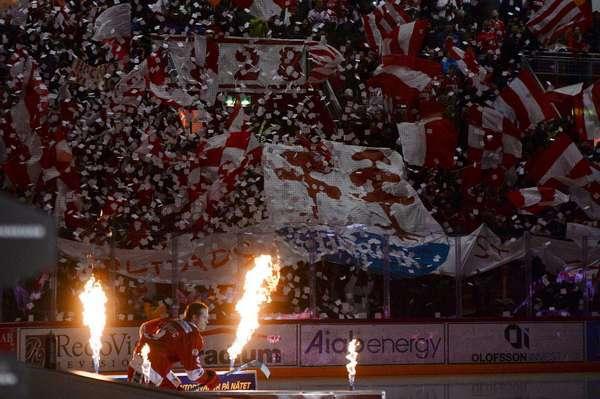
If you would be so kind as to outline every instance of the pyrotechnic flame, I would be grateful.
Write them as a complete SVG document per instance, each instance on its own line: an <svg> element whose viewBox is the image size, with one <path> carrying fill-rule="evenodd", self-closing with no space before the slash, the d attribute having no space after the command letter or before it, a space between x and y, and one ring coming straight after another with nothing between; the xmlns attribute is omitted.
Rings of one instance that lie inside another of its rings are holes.
<svg viewBox="0 0 600 399"><path fill-rule="evenodd" d="M348 378L349 384L351 389L353 389L355 380L357 360L358 354L356 351L357 345L357 341L355 337L348 344L346 359L348 360L346 367L348 374Z"/></svg>
<svg viewBox="0 0 600 399"><path fill-rule="evenodd" d="M89 341L92 352L92 356L95 370L98 373L100 361L100 353L102 346L101 338L106 321L105 305L108 300L99 282L92 275L85 285L84 290L79 296L84 308L83 313L83 323L90 329L90 337Z"/></svg>
<svg viewBox="0 0 600 399"><path fill-rule="evenodd" d="M253 268L246 274L244 286L244 293L242 297L236 305L236 310L240 316L240 321L237 329L235 341L227 350L229 355L232 369L236 359L253 334L259 326L258 315L260 307L263 303L270 302L270 295L277 285L280 277L280 269L279 264L272 262L271 256L267 255L262 255L254 259L255 264Z"/></svg>
<svg viewBox="0 0 600 399"><path fill-rule="evenodd" d="M150 378L150 374L151 364L148 355L150 351L150 348L147 343L145 344L144 344L141 350L141 355L143 360L142 365L142 372L144 376L144 383L148 383L148 382Z"/></svg>

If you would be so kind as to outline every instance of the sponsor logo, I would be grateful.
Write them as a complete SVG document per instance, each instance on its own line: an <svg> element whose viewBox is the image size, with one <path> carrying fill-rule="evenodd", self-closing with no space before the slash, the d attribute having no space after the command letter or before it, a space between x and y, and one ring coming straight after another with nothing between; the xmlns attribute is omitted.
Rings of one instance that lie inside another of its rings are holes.
<svg viewBox="0 0 600 399"><path fill-rule="evenodd" d="M78 369L93 369L92 357L92 353L88 340L83 341L76 336L63 333L56 333L57 345L57 364L58 368L65 369L77 368ZM104 336L102 340L101 358L100 368L117 369L126 369L135 344L130 335L126 333L111 333ZM25 362L39 366L43 366L45 355L45 345L46 335L25 335Z"/></svg>
<svg viewBox="0 0 600 399"><path fill-rule="evenodd" d="M495 352L471 353L471 359L473 362L484 363L539 362L549 362L570 361L571 354L559 351L542 351L531 349L530 328L521 326L516 324L510 324L505 327L503 333L504 340L507 344L507 351ZM554 348L560 348L558 341ZM511 348L518 350L513 352ZM551 345L551 343L546 343L546 345Z"/></svg>
<svg viewBox="0 0 600 399"><path fill-rule="evenodd" d="M506 341L515 349L530 348L529 339L529 328L522 328L515 324L511 324L506 327L504 331L504 336Z"/></svg>
<svg viewBox="0 0 600 399"><path fill-rule="evenodd" d="M36 366L43 367L45 358L45 345L46 335L27 335L25 343L25 362Z"/></svg>
<svg viewBox="0 0 600 399"><path fill-rule="evenodd" d="M266 364L277 364L282 362L282 352L279 348L259 349L253 348L255 349L243 349L239 357L241 364L246 363L252 360L258 360ZM203 351L203 364L207 366L230 366L230 360L229 355L226 349L209 349Z"/></svg>
<svg viewBox="0 0 600 399"><path fill-rule="evenodd" d="M429 336L425 337L414 336L406 337L389 337L381 336L367 339L361 338L357 338L358 345L357 352L360 353L364 351L371 354L405 354L412 355L419 359L434 359L439 349L442 338ZM320 329L319 328L304 351L304 353L315 352L319 354L328 353L346 353L348 342L354 338L354 332L349 329L347 338L331 336L330 330Z"/></svg>

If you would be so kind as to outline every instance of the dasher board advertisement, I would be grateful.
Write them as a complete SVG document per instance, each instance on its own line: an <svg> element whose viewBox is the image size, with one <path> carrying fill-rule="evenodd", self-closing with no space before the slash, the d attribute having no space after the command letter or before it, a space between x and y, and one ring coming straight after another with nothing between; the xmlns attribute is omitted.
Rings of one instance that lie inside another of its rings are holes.
<svg viewBox="0 0 600 399"><path fill-rule="evenodd" d="M88 341L90 336L88 328L21 328L19 332L19 345L18 360L43 368L46 351L46 337L51 331L55 336L56 341L57 369L74 369L88 371L94 371L91 348ZM122 327L118 328L106 328L102 337L102 344L100 366L100 372L125 371L134 349L138 338L139 327Z"/></svg>
<svg viewBox="0 0 600 399"><path fill-rule="evenodd" d="M46 337L51 331L56 337L57 365L58 369L72 369L94 371L89 341L89 330L85 328L22 328L19 333L19 348L18 359L40 367L44 366ZM255 359L262 361L269 367L278 366L297 366L297 325L263 325L257 330L236 361L236 365ZM126 370L139 336L139 327L108 327L103 332L100 366L100 372L118 372ZM229 367L230 363L227 349L235 340L236 326L214 326L210 325L201 333L204 337L205 347L201 354L204 367Z"/></svg>
<svg viewBox="0 0 600 399"><path fill-rule="evenodd" d="M389 324L374 324L338 325L334 324L300 325L300 358L301 366L314 366L343 365L347 363L346 357L348 342L354 338L358 340L358 362L363 365L410 364L443 364L446 347L444 329L444 324Z"/></svg>
<svg viewBox="0 0 600 399"><path fill-rule="evenodd" d="M558 362L571 362L584 361L584 322L522 322L508 321L491 323L448 323L448 363L535 363Z"/></svg>
<svg viewBox="0 0 600 399"><path fill-rule="evenodd" d="M260 326L253 335L251 340L246 345L234 364L239 365L256 359L264 363L269 367L276 366L297 366L297 324L266 324ZM202 333L205 343L205 347L202 360L205 367L230 367L230 361L227 350L235 340L237 326L209 326Z"/></svg>

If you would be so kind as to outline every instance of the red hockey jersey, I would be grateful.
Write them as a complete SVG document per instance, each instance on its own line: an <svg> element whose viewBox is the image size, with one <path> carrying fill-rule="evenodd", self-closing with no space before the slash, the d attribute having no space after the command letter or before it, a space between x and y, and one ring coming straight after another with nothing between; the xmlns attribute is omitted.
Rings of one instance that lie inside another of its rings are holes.
<svg viewBox="0 0 600 399"><path fill-rule="evenodd" d="M180 362L187 373L191 380L197 380L204 372L200 360L200 353L204 346L204 342L199 330L195 325L185 320L162 318L148 321L142 324L140 328L140 338L136 347L135 352L140 353L142 346L147 343L150 348L150 356L153 366L157 363L162 363L162 370L156 370L162 375L166 368L170 369L175 363Z"/></svg>

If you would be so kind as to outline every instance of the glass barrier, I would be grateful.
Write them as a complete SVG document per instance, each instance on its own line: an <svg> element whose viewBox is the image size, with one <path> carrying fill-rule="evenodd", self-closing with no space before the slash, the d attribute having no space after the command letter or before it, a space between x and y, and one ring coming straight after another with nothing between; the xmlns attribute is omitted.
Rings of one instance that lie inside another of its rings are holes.
<svg viewBox="0 0 600 399"><path fill-rule="evenodd" d="M284 227L277 231L232 233L191 240L178 239L165 250L149 251L93 248L87 252L60 253L55 272L44 273L3 288L1 321L5 322L24 321L48 321L81 322L80 292L92 272L105 288L108 298L107 319L118 321L136 321L181 314L188 303L199 299L209 304L213 322L228 323L237 321L235 305L242 294L245 274L252 266L255 255L270 254L277 257L280 267L279 282L261 316L266 319L398 319L477 317L576 317L600 316L600 246L597 239L578 237L570 241L532 235L504 243L492 241L482 229L477 236L444 238L435 245L446 250L433 253L418 246L409 246L391 236L376 234L360 226L345 229L304 225ZM442 259L432 266L432 260L441 254Z"/></svg>
<svg viewBox="0 0 600 399"><path fill-rule="evenodd" d="M542 237L532 237L531 253L532 273L531 289L534 296L534 317L582 317L587 315L584 295L585 289L585 271L586 267L584 259L585 252L580 242L576 241L561 240Z"/></svg>
<svg viewBox="0 0 600 399"><path fill-rule="evenodd" d="M375 238L365 233L354 231L329 231L319 238L323 250L318 253L315 271L315 276L317 281L316 298L316 305L318 317L322 319L380 319L384 317L384 292L383 288L384 274L384 261L383 250L386 237Z"/></svg>

